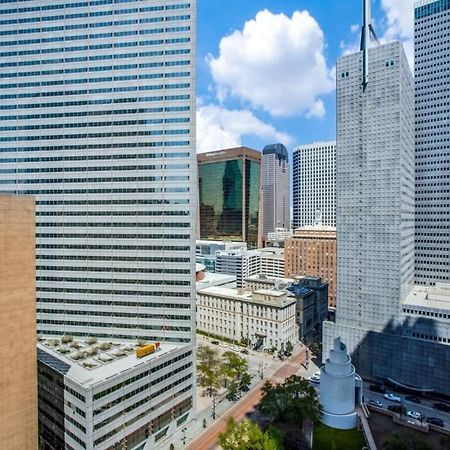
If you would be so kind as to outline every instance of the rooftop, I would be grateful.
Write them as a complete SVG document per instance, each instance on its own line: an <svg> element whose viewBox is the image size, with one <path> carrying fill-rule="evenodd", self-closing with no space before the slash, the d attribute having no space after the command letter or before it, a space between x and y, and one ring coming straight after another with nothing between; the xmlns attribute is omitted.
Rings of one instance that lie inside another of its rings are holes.
<svg viewBox="0 0 450 450"><path fill-rule="evenodd" d="M438 283L434 286L414 286L414 287L405 299L403 303L405 305L420 307L425 307L443 310L450 310L450 284L442 283Z"/></svg>
<svg viewBox="0 0 450 450"><path fill-rule="evenodd" d="M136 357L136 350L140 347L137 343L131 342L97 341L93 338L81 339L76 339L69 337L40 339L37 346L39 359L64 374L76 383L86 388L93 386L115 376L121 376L124 372L140 365L159 358L164 355L180 348L181 345L170 343L161 343L160 347L153 353L141 358Z"/></svg>
<svg viewBox="0 0 450 450"><path fill-rule="evenodd" d="M215 286L221 286L225 285L234 284L235 285L237 278L235 275L226 274L210 272L205 272L205 277L201 280L196 282L196 287L197 291L210 287Z"/></svg>
<svg viewBox="0 0 450 450"><path fill-rule="evenodd" d="M265 305L279 308L283 308L296 302L296 300L287 296L286 292L280 290L270 289L260 289L253 292L244 291L241 289L233 289L215 286L204 289L198 292L204 295L209 295L219 297L227 298L257 305ZM270 297L270 300L264 297Z"/></svg>

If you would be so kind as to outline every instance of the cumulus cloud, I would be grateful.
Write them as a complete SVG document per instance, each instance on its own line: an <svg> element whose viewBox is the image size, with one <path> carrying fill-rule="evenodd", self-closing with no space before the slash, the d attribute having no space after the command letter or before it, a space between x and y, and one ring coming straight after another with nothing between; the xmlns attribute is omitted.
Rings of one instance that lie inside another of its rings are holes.
<svg viewBox="0 0 450 450"><path fill-rule="evenodd" d="M197 109L197 153L202 153L211 151L240 146L242 136L249 135L270 141L282 142L286 145L291 145L292 139L288 134L278 131L271 125L264 122L259 119L249 110L230 110L217 105L212 104L202 105L200 104Z"/></svg>
<svg viewBox="0 0 450 450"><path fill-rule="evenodd" d="M209 56L208 61L217 90L218 98L222 101L232 96L247 102L254 108L261 108L274 116L288 116L301 114L322 117L325 113L324 104L320 97L334 90L334 81L332 71L327 66L324 54L324 35L317 21L306 11L293 13L292 18L282 14L274 14L266 9L257 13L256 18L246 22L242 30L236 30L230 35L222 38L220 44L220 52L218 57Z"/></svg>
<svg viewBox="0 0 450 450"><path fill-rule="evenodd" d="M414 36L414 25L413 21L414 17L414 0L382 0L381 2L382 8L386 16L386 29L383 37L383 41L400 40L403 44L411 66L413 66L414 50L413 40Z"/></svg>

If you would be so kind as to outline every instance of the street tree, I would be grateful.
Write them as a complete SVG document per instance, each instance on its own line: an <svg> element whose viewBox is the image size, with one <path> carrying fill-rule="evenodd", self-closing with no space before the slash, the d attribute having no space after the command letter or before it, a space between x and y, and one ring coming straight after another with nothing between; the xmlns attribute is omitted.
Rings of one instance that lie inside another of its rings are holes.
<svg viewBox="0 0 450 450"><path fill-rule="evenodd" d="M266 432L262 432L258 425L247 419L237 425L231 417L227 424L225 432L219 435L219 444L223 450L283 450L283 434L278 430L272 427L269 428Z"/></svg>
<svg viewBox="0 0 450 450"><path fill-rule="evenodd" d="M307 418L317 422L320 417L320 405L316 391L306 380L296 375L293 375L280 384L273 384L267 381L262 389L263 395L258 408L262 413L274 420L280 420L292 422L300 422Z"/></svg>
<svg viewBox="0 0 450 450"><path fill-rule="evenodd" d="M294 350L293 344L289 341L286 343L285 354L288 356L292 355L293 350Z"/></svg>
<svg viewBox="0 0 450 450"><path fill-rule="evenodd" d="M247 360L234 352L229 351L222 354L222 372L225 382L225 386L235 383L238 390L247 391L249 386L251 382L251 377L248 371L248 365ZM228 386L229 392L230 390L230 386Z"/></svg>
<svg viewBox="0 0 450 450"><path fill-rule="evenodd" d="M197 353L197 367L198 379L200 386L205 387L210 395L220 387L221 373L221 360L218 351L208 346L199 346Z"/></svg>

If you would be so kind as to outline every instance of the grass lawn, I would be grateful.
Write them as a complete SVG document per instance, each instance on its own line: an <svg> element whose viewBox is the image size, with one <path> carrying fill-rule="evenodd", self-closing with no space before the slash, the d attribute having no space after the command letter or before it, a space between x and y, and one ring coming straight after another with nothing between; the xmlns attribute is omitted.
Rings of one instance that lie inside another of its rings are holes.
<svg viewBox="0 0 450 450"><path fill-rule="evenodd" d="M356 429L350 430L340 430L328 427L322 424L315 424L313 434L313 450L361 450L366 445L364 437L362 432Z"/></svg>

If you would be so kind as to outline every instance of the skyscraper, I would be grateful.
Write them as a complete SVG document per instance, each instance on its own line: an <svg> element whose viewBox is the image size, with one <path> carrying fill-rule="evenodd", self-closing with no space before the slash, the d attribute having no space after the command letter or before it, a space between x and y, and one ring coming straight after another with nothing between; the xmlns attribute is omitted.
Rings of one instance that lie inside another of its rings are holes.
<svg viewBox="0 0 450 450"><path fill-rule="evenodd" d="M450 26L450 2L443 0L423 0L416 3L415 14L415 89L416 111L416 178L415 219L416 238L415 259L415 280L417 284L430 285L440 282L450 282L450 126L448 100L448 93L450 89L450 54L448 48L448 30Z"/></svg>
<svg viewBox="0 0 450 450"><path fill-rule="evenodd" d="M290 229L290 167L288 153L286 147L281 144L272 144L264 147L262 154L262 184L263 206L263 234L266 238L268 233L275 232L277 228Z"/></svg>
<svg viewBox="0 0 450 450"><path fill-rule="evenodd" d="M211 240L226 240L247 242L250 247L257 247L260 241L260 219L261 171L261 153L245 147L236 148L200 154L198 156L200 239Z"/></svg>
<svg viewBox="0 0 450 450"><path fill-rule="evenodd" d="M347 344L358 373L371 379L388 380L395 384L422 392L436 391L449 395L448 368L450 361L449 345L450 285L438 285L434 288L414 287L414 97L413 82L409 66L401 45L396 42L369 48L370 20L370 0L364 0L365 10L361 52L339 58L337 65L337 306L335 322L324 322L324 355L328 354L334 338L341 337Z"/></svg>
<svg viewBox="0 0 450 450"><path fill-rule="evenodd" d="M295 149L293 155L293 225L294 229L313 225L319 222L324 225L329 226L336 226L336 142L324 142L300 146Z"/></svg>
<svg viewBox="0 0 450 450"><path fill-rule="evenodd" d="M185 372L170 371L173 385L168 403L167 392L158 397L146 396L148 416L135 421L126 429L111 424L90 436L98 442L118 442L132 432L135 440L146 436L150 419L158 421L166 414L174 421L173 408L193 404L193 345L195 329L195 220L197 179L195 153L195 0L188 3L181 0L131 1L96 0L76 2L65 0L40 2L7 1L1 8L0 98L1 134L0 184L3 192L36 195L36 247L37 327L41 337L66 336L100 339L162 341L160 355L167 359L167 368L187 353ZM179 384L185 375L191 380L187 389ZM77 399L65 391L71 404L76 405ZM155 368L159 357L148 363Z"/></svg>

